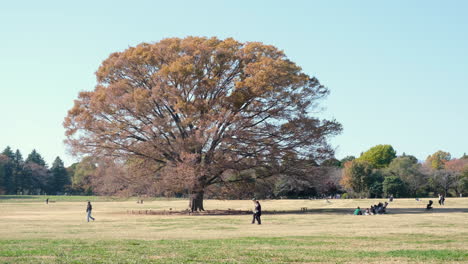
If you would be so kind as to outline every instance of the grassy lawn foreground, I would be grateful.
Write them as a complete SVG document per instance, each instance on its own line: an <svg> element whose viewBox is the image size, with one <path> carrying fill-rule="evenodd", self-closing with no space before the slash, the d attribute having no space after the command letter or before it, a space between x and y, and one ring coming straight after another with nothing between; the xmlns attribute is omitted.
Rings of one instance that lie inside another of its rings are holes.
<svg viewBox="0 0 468 264"><path fill-rule="evenodd" d="M398 199L389 206L389 215L373 216L356 216L333 213L333 208L349 208L350 214L355 206L366 207L380 200L291 200L265 201L261 204L267 210L294 210L304 206L310 209L330 209L331 213L263 215L264 225L250 225L250 216L154 216L125 214L127 210L150 209L158 210L183 209L188 205L186 200L149 199L143 204L136 204L135 200L93 197L50 197L57 202L46 205L41 197L0 197L0 263L468 263L468 216L467 212L468 199L447 199L445 208L435 207L434 211L427 213L423 209L427 199L420 203L412 199ZM251 201L220 201L210 200L206 202L206 209L249 209ZM88 198L93 202L96 222L85 223L85 202ZM406 208L412 208L415 213L397 213Z"/></svg>

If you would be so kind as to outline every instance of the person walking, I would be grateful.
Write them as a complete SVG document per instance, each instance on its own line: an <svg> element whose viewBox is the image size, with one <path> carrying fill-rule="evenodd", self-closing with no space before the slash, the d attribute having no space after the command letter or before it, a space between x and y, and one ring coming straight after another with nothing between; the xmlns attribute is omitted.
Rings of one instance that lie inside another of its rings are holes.
<svg viewBox="0 0 468 264"><path fill-rule="evenodd" d="M253 215L252 224L255 224L255 221L257 221L258 225L261 225L261 206L259 202L254 197L252 200L254 204Z"/></svg>
<svg viewBox="0 0 468 264"><path fill-rule="evenodd" d="M91 216L92 210L92 206L90 201L88 201L86 212L87 212L87 222L89 222L91 218L94 222L95 218Z"/></svg>

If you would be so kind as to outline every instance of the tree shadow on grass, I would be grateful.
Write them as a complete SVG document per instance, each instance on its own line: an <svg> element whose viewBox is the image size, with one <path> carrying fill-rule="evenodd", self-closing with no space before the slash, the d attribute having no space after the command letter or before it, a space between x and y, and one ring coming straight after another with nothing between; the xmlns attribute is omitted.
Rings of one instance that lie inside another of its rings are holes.
<svg viewBox="0 0 468 264"><path fill-rule="evenodd" d="M217 209L215 210L208 210L201 212L191 212L187 210L181 211L171 210L173 211L159 210L128 210L126 214L147 215L176 215L209 216L236 215L249 215L253 212L245 210L221 210ZM317 215L321 214L325 215L329 214L342 215L348 215L353 214L355 208L329 208L311 209L306 208L299 210L264 210L261 214L268 215L280 215L295 214L300 215L313 214ZM420 214L443 213L468 213L468 208L435 208L431 210L427 210L424 208L387 208L386 214L392 215L401 214Z"/></svg>
<svg viewBox="0 0 468 264"><path fill-rule="evenodd" d="M431 210L426 210L426 208L387 208L385 215L386 214L392 215L399 214L421 214L442 213L468 213L468 208L434 208ZM344 215L348 214L353 214L355 208L327 208L325 209L307 209L304 211L300 210L292 211L265 211L261 213L265 214L339 214ZM361 208L362 212L366 208Z"/></svg>
<svg viewBox="0 0 468 264"><path fill-rule="evenodd" d="M0 200L5 200L22 199L40 199L36 196L20 195L0 195Z"/></svg>

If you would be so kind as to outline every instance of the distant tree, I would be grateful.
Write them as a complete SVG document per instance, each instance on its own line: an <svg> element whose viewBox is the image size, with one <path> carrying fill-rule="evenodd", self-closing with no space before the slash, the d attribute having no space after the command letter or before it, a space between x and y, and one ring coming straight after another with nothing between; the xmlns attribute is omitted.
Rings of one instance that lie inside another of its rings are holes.
<svg viewBox="0 0 468 264"><path fill-rule="evenodd" d="M15 155L15 154L9 146L5 148L5 149L2 153L3 156L4 178L3 180L4 190L6 194L16 194L16 188L15 167L14 163Z"/></svg>
<svg viewBox="0 0 468 264"><path fill-rule="evenodd" d="M49 170L43 166L32 162L28 162L24 164L23 173L30 182L29 186L22 188L24 194L28 193L29 194L43 194L50 193L50 186L51 176Z"/></svg>
<svg viewBox="0 0 468 264"><path fill-rule="evenodd" d="M383 185L382 181L374 181L369 187L369 197L372 198L381 198L383 194Z"/></svg>
<svg viewBox="0 0 468 264"><path fill-rule="evenodd" d="M452 187L455 192L456 196L459 196L460 194L467 195L468 193L468 184L467 186L468 180L468 159L461 158L459 159L453 159L445 163L445 170L449 171L453 173L454 180L453 187Z"/></svg>
<svg viewBox="0 0 468 264"><path fill-rule="evenodd" d="M458 186L460 194L464 197L468 196L468 175L460 179L459 186Z"/></svg>
<svg viewBox="0 0 468 264"><path fill-rule="evenodd" d="M28 193L32 194L33 193L50 192L51 189L49 175L46 163L41 155L40 155L34 148L23 163L22 158L18 158L21 160L22 171L21 176L17 176L18 182L18 188L21 193L26 194ZM19 154L20 155L19 151L17 151Z"/></svg>
<svg viewBox="0 0 468 264"><path fill-rule="evenodd" d="M346 157L340 160L341 166L341 168L344 168L344 164L349 161L352 161L356 159L354 156L346 156Z"/></svg>
<svg viewBox="0 0 468 264"><path fill-rule="evenodd" d="M360 160L366 161L370 163L373 167L378 168L383 168L389 165L391 161L395 158L396 158L396 152L391 145L378 145L371 148L360 156L359 159Z"/></svg>
<svg viewBox="0 0 468 264"><path fill-rule="evenodd" d="M418 163L417 159L413 156L408 155L404 155L396 158L390 163L388 167L383 170L384 176L394 176L400 178L406 185L408 194L413 197L423 195L425 195L424 191L427 183L427 179L426 175L422 172L421 168L421 164Z"/></svg>
<svg viewBox="0 0 468 264"><path fill-rule="evenodd" d="M407 192L406 185L399 177L395 176L389 176L384 178L383 185L382 184L384 195L388 196L393 195L396 197L405 197L407 196Z"/></svg>
<svg viewBox="0 0 468 264"><path fill-rule="evenodd" d="M432 170L432 173L430 174L429 183L431 185L432 189L435 193L441 193L448 196L450 194L450 190L456 185L457 181L457 174L456 172L444 169L439 169L437 170Z"/></svg>
<svg viewBox="0 0 468 264"><path fill-rule="evenodd" d="M461 159L453 159L445 162L445 169L450 170L456 172L463 173L463 172L468 170L468 159L464 159L460 158Z"/></svg>
<svg viewBox="0 0 468 264"><path fill-rule="evenodd" d="M12 149L10 149L12 148L8 146L3 150L2 154L11 159L12 161L15 157L15 155Z"/></svg>
<svg viewBox="0 0 468 264"><path fill-rule="evenodd" d="M94 91L81 92L64 121L68 143L74 151L99 157L111 156L125 161L139 159L151 173L144 174L155 177L168 188L185 189L190 195L190 207L192 211L203 210L204 191L211 185L226 183L233 171L240 172L251 169L267 171L262 177L269 177L283 173L277 161L292 151L300 158L311 157L319 162L333 156L333 150L327 142L329 137L340 133L341 125L334 120L322 120L312 115L318 101L330 92L314 78L307 75L281 51L275 47L256 42L242 43L230 38L222 40L216 38L188 37L165 39L156 43L144 43L110 55L102 64L96 72L98 83Z"/></svg>
<svg viewBox="0 0 468 264"><path fill-rule="evenodd" d="M276 197L282 196L292 198L332 195L336 193L338 189L338 180L336 177L336 173L341 169L334 167L320 166L314 161L305 159L299 161L293 158L292 162L295 164L300 163L297 167L292 164L283 164L285 167L290 168L287 173L281 175L276 182L274 190Z"/></svg>
<svg viewBox="0 0 468 264"><path fill-rule="evenodd" d="M329 159L328 159L322 162L320 165L326 167L341 167L342 165L341 161L335 158L331 158Z"/></svg>
<svg viewBox="0 0 468 264"><path fill-rule="evenodd" d="M405 153L403 153L400 157L408 159L409 161L415 164L418 163L418 159L414 156L412 155L408 155Z"/></svg>
<svg viewBox="0 0 468 264"><path fill-rule="evenodd" d="M75 172L79 163L80 162L76 162L70 165L70 166L66 168L68 175L70 176L71 182L73 185L73 180Z"/></svg>
<svg viewBox="0 0 468 264"><path fill-rule="evenodd" d="M465 152L462 157L459 159L468 159L468 156Z"/></svg>
<svg viewBox="0 0 468 264"><path fill-rule="evenodd" d="M78 193L91 194L93 193L91 181L92 176L95 175L96 168L97 168L95 160L91 157L84 157L80 162L72 165L74 173L70 174L72 183L72 189Z"/></svg>
<svg viewBox="0 0 468 264"><path fill-rule="evenodd" d="M63 193L65 189L65 186L70 185L71 181L67 171L62 160L61 161L60 157L56 157L54 161L50 170L51 172L51 188L54 193Z"/></svg>
<svg viewBox="0 0 468 264"><path fill-rule="evenodd" d="M24 161L21 152L17 149L14 156L13 163L13 172L14 176L13 177L15 181L15 189L13 193L14 194L25 194L24 192L28 190L31 186L31 179L29 175L24 173Z"/></svg>
<svg viewBox="0 0 468 264"><path fill-rule="evenodd" d="M334 196L339 193L343 193L343 189L340 183L342 176L342 169L340 168L333 167L331 168L327 168L323 171L322 175L324 176L320 177L317 177L319 182L319 184L317 184L317 188L318 192L322 194Z"/></svg>
<svg viewBox="0 0 468 264"><path fill-rule="evenodd" d="M34 149L33 149L31 153L28 156L25 162L27 163L30 162L35 163L42 166L47 167L46 164L46 163L41 155Z"/></svg>
<svg viewBox="0 0 468 264"><path fill-rule="evenodd" d="M343 177L341 183L344 187L350 189L359 195L363 195L367 196L369 194L368 192L372 184L376 181L375 176L373 170L373 166L369 162L361 160L356 160L349 162L345 163L345 167L343 171Z"/></svg>
<svg viewBox="0 0 468 264"><path fill-rule="evenodd" d="M276 197L299 198L315 196L317 195L317 190L314 186L312 177L302 177L304 178L296 177L291 177L284 175L285 176L280 176L275 186L274 193Z"/></svg>
<svg viewBox="0 0 468 264"><path fill-rule="evenodd" d="M438 169L442 169L445 167L445 163L451 159L451 154L440 150L427 157L426 162L427 165L433 169L440 170Z"/></svg>
<svg viewBox="0 0 468 264"><path fill-rule="evenodd" d="M7 157L1 154L0 155L0 194L4 194L6 193L5 178L5 166L4 161L6 158Z"/></svg>

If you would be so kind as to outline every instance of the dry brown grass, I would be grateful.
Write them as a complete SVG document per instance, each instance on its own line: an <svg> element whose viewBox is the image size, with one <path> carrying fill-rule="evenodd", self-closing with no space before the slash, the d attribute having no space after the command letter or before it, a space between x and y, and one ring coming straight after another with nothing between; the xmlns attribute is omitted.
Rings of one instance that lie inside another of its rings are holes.
<svg viewBox="0 0 468 264"><path fill-rule="evenodd" d="M195 258L194 263L283 263L291 261L301 263L460 263L468 259L468 235L468 234L468 198L448 198L443 208L438 205L430 213L424 209L428 199L420 202L410 199L397 199L388 206L388 215L356 216L351 215L356 205L365 208L382 200L281 200L261 201L264 210L297 210L306 206L311 212L304 214L266 214L262 216L263 225L250 225L251 215L208 216L168 215L138 215L126 214L127 210L184 210L188 202L183 200L147 201L143 204L138 204L134 201L93 202L95 222L86 223L86 202L61 202L51 203L18 201L12 202L4 201L0 203L0 243L6 250L0 249L0 262L11 263L53 263L57 262L96 263L112 263L117 255L123 263L184 263ZM252 205L252 201L230 201L208 200L205 205L205 209L226 209L249 210ZM255 256L259 254L266 254L259 258Z"/></svg>
<svg viewBox="0 0 468 264"><path fill-rule="evenodd" d="M433 234L451 236L468 235L468 213L459 212L459 208L467 209L468 199L448 199L444 211L436 205L432 213L424 210L427 199L419 203L413 199L396 199L389 207L387 215L365 216L354 216L350 214L357 205L363 208L382 200L309 200L276 200L262 201L263 210L297 210L301 207L306 207L311 210L318 209L330 209L331 213L292 214L270 215L263 215L263 226L250 225L250 215L222 216L176 216L134 215L126 214L126 210L140 210L144 209L161 210L181 210L186 208L187 200L148 201L143 204L137 204L133 201L123 202L95 202L93 214L97 220L88 224L85 220L85 203L73 202L59 202L47 205L43 203L2 203L0 215L0 237L13 239L28 238L127 239L184 239L225 238L254 236L258 237L299 236L372 236L378 234L393 235L406 234L429 235ZM211 209L239 209L246 210L251 207L251 201L230 201L208 200L205 207ZM421 213L392 213L393 208L416 208ZM333 208L349 208L349 214L333 214ZM452 208L456 212L448 212L447 208ZM405 244L405 248L418 246ZM400 245L394 245L395 248L400 248ZM359 246L367 247L365 243Z"/></svg>

